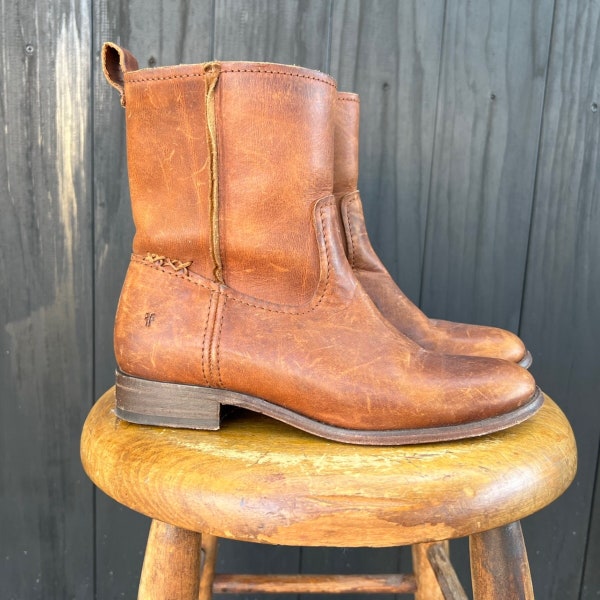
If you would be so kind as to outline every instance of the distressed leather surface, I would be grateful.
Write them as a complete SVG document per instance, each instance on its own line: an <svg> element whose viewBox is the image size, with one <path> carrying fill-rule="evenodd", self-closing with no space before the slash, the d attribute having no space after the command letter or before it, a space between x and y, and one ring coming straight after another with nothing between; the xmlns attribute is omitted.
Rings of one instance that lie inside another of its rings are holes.
<svg viewBox="0 0 600 600"><path fill-rule="evenodd" d="M336 157L335 161L334 190L340 206L348 259L358 279L385 318L399 330L427 350L449 354L499 358L517 363L525 357L526 349L522 341L511 332L493 327L458 323L428 318L398 287L372 248L367 231L360 196L357 190L358 172L358 134L360 105L355 94L339 93L336 108L335 147Z"/></svg>
<svg viewBox="0 0 600 600"><path fill-rule="evenodd" d="M427 351L394 329L381 315L353 273L345 257L334 197L316 202L314 222L320 257L319 279L313 299L302 305L283 305L262 301L194 274L185 275L134 256L121 297L115 329L115 341L118 365L124 372L148 379L228 389L263 398L319 421L350 429L411 429L466 423L506 413L529 401L536 388L529 372L507 361L463 356L451 356ZM156 315L150 327L144 326L144 318L148 313Z"/></svg>
<svg viewBox="0 0 600 600"><path fill-rule="evenodd" d="M132 203L136 226L133 255L121 295L115 325L115 351L119 367L124 373L151 380L222 388L256 396L318 421L344 428L381 430L435 427L473 422L509 412L528 402L536 390L534 380L524 369L503 360L446 355L427 351L393 327L378 311L346 258L339 208L333 190L334 126L336 95L334 80L320 73L282 64L213 62L220 74L214 92L218 161L211 160L205 64L126 71L124 90ZM217 239L223 265L223 283L215 279L211 252ZM218 177L217 220L211 223L211 177ZM211 235L211 226L218 225L219 236Z"/></svg>

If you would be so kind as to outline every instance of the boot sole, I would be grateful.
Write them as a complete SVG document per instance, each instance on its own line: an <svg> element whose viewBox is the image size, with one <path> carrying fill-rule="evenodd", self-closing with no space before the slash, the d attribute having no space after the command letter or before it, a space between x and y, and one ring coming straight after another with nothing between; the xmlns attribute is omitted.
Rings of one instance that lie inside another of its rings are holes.
<svg viewBox="0 0 600 600"><path fill-rule="evenodd" d="M505 429L523 422L534 414L543 405L543 396L539 387L528 403L512 412L471 423L432 428L404 430L359 430L339 428L316 421L259 398L227 390L188 385L158 382L133 377L116 371L116 415L123 420L137 424L207 430L219 430L223 417L235 407L246 409L266 415L299 429L323 438L341 442L365 445L398 445L455 440L479 436Z"/></svg>
<svg viewBox="0 0 600 600"><path fill-rule="evenodd" d="M517 364L523 368L527 369L531 366L533 361L532 354L528 351L526 351L526 353L524 357Z"/></svg>

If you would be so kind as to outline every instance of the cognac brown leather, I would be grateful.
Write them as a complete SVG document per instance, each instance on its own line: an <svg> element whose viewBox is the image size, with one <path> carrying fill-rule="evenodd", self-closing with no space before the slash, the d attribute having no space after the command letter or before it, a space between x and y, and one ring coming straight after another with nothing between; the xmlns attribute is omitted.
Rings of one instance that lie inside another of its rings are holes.
<svg viewBox="0 0 600 600"><path fill-rule="evenodd" d="M384 317L399 330L427 350L449 354L499 358L529 366L531 358L522 341L511 332L493 327L458 323L428 318L398 287L372 248L367 232L360 195L358 191L359 123L360 104L358 95L350 93L338 93L335 126L335 157L334 192L340 206L348 259L356 276Z"/></svg>
<svg viewBox="0 0 600 600"><path fill-rule="evenodd" d="M542 404L532 376L507 361L430 353L391 326L380 313L356 278L346 257L338 208L333 194L334 128L337 94L334 80L324 74L298 67L265 63L224 62L122 71L132 205L136 228L133 254L120 299L115 326L115 352L121 372L144 380L223 390L241 393L320 423L350 431L418 431L441 427L440 440L481 433L480 423L506 414L502 428L522 420ZM103 55L112 63L104 69L110 79L121 54L109 51Z"/></svg>

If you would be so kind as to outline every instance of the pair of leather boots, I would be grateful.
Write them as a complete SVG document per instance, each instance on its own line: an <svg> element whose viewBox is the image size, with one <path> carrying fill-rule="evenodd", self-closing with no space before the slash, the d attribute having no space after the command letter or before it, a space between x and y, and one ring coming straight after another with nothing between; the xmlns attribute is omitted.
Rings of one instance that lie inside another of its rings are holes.
<svg viewBox="0 0 600 600"><path fill-rule="evenodd" d="M128 166L135 233L133 252L118 307L115 329L117 415L130 422L218 430L225 407L238 406L265 414L324 438L360 444L405 444L457 439L501 430L528 419L542 404L542 395L526 368L532 359L517 336L503 330L429 319L398 289L370 245L357 189L359 100L355 94L338 93L335 81L323 73L298 67L270 63L222 62L141 69L130 52L108 42L101 53L107 81L119 90L125 108Z"/></svg>

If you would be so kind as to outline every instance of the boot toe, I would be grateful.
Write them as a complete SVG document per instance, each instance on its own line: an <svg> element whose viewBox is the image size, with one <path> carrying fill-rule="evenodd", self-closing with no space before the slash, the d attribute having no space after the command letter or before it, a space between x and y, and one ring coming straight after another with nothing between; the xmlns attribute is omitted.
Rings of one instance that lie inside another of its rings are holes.
<svg viewBox="0 0 600 600"><path fill-rule="evenodd" d="M487 419L509 414L521 408L533 399L537 391L535 380L529 372L516 364L512 362L490 358L470 357L463 357L472 370L471 383L472 394L467 388L464 393L472 402L471 409L466 411L470 418Z"/></svg>
<svg viewBox="0 0 600 600"><path fill-rule="evenodd" d="M449 426L480 422L516 412L535 399L537 392L535 380L528 371L511 362L492 358L463 356L451 356L432 353L427 353L425 358L426 372L437 372L442 375L435 383L437 388L443 390L443 401L439 401L440 394L432 393L437 409L430 412L434 420L428 426ZM505 420L506 426L512 425L508 416Z"/></svg>
<svg viewBox="0 0 600 600"><path fill-rule="evenodd" d="M433 350L450 354L460 354L464 355L496 358L515 363L519 363L526 368L531 362L526 360L530 355L521 339L510 331L494 327L478 325L471 325L431 319L431 324L436 333Z"/></svg>

